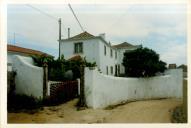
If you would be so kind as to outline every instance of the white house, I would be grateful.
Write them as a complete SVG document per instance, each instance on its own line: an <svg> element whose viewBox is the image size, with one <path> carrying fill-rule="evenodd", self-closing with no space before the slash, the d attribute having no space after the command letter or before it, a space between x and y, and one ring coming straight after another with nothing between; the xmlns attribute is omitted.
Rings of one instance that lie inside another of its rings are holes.
<svg viewBox="0 0 191 128"><path fill-rule="evenodd" d="M26 57L30 57L36 55L34 56L39 56L43 55L45 56L49 56L54 57L50 55L43 52L27 48L25 48L18 46L7 44L7 61L8 71L12 71L12 66L13 64L12 59L14 55L17 55Z"/></svg>
<svg viewBox="0 0 191 128"><path fill-rule="evenodd" d="M96 62L97 65L100 71L105 74L112 75L117 75L123 73L124 73L124 69L121 63L122 63L123 53L127 50L133 50L141 46L142 45L139 45L135 46L125 42L121 44L112 46L112 45L105 40L105 34L100 34L99 36L95 36L86 32L84 32L82 33L67 39L63 39L61 40L60 49L60 54L63 55L64 55L65 59L68 59L77 55L79 55L82 57L86 57L86 60L90 62Z"/></svg>
<svg viewBox="0 0 191 128"><path fill-rule="evenodd" d="M124 74L125 72L124 73L125 70L123 65L122 65L124 53L127 51L135 50L136 49L142 46L140 45L133 45L126 42L116 45L111 46L116 49L118 54L118 60L117 58L118 63L120 63L120 66L119 64L120 67L119 69L120 71L119 70L120 74Z"/></svg>

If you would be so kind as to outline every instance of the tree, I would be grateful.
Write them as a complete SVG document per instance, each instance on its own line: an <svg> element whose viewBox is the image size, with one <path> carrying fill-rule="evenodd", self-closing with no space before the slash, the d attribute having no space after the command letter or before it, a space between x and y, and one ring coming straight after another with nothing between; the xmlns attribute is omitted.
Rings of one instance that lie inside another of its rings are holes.
<svg viewBox="0 0 191 128"><path fill-rule="evenodd" d="M123 64L125 68L125 75L131 77L145 77L156 76L154 75L158 72L164 72L164 71L166 68L166 63L160 60L159 59L159 53L158 55L155 51L151 50L153 49L143 48L142 47L132 51L128 51L124 53Z"/></svg>

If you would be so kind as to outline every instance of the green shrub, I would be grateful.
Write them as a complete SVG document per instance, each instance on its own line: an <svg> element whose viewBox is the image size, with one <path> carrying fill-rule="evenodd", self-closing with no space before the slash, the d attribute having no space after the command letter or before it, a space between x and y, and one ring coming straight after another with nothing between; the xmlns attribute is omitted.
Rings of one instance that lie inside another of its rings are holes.
<svg viewBox="0 0 191 128"><path fill-rule="evenodd" d="M69 100L65 98L67 97L65 93L61 92L57 92L57 95L54 97L47 97L47 98L43 100L43 105L50 106L54 106L64 103L68 101Z"/></svg>
<svg viewBox="0 0 191 128"><path fill-rule="evenodd" d="M183 106L181 105L182 106L177 106L177 107L173 109L171 120L173 123L187 123L186 115L184 114L183 110Z"/></svg>
<svg viewBox="0 0 191 128"><path fill-rule="evenodd" d="M55 60L54 59L53 57L49 57L42 55L40 56L30 56L33 58L34 62L35 65L41 67L42 67L44 63L49 63Z"/></svg>
<svg viewBox="0 0 191 128"><path fill-rule="evenodd" d="M159 55L154 51L152 49L144 48L140 47L142 48L135 49L137 50L129 51L124 53L123 64L125 68L125 72L126 76L131 77L145 77L156 76L154 75L158 72L164 72L164 71L166 68L166 63L160 60L159 59Z"/></svg>
<svg viewBox="0 0 191 128"><path fill-rule="evenodd" d="M51 98L49 97L43 100L43 105L48 106L55 106L60 104L64 102L61 102L59 98L55 97L56 98Z"/></svg>
<svg viewBox="0 0 191 128"><path fill-rule="evenodd" d="M33 109L37 109L41 107L42 107L42 103L41 100L38 100L31 96L29 96L22 94L23 95L19 94L8 94L8 104L7 102L8 111L18 111L23 109L27 109L29 110Z"/></svg>
<svg viewBox="0 0 191 128"><path fill-rule="evenodd" d="M53 58L49 57L42 56L38 57L37 56L33 56L33 60L34 60L36 66L38 66L42 67L44 63L48 64L48 79L52 81L63 81L68 80L64 75L66 71L71 70L72 70L73 74L73 80L80 78L80 65L85 64L86 67L94 67L96 66L96 62L90 63L92 62L87 62L85 58L81 60L65 60L63 54L60 59L54 60Z"/></svg>

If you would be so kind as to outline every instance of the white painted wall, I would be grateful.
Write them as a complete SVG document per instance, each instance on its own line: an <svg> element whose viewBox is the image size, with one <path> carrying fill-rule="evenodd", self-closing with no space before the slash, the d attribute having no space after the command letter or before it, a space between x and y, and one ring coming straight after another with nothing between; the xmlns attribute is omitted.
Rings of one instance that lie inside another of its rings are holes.
<svg viewBox="0 0 191 128"><path fill-rule="evenodd" d="M16 75L15 81L16 83L16 93L21 94L25 94L31 96L31 95L37 98L43 98L43 68L39 67L33 65L33 61L31 57L27 57L16 55L15 54L12 58L13 68L13 70L15 70L17 74Z"/></svg>
<svg viewBox="0 0 191 128"><path fill-rule="evenodd" d="M98 38L93 38L95 39L78 40L76 41L72 40L68 41L63 41L61 44L61 54L63 54L66 60L76 55L79 55L83 57L86 57L86 60L89 62L96 62L96 63L98 67L101 71L102 73L106 74L106 66L108 66L108 69L109 75L115 75L115 64L117 64L117 59L115 59L115 51L112 47L113 51L113 57L110 56L110 52L111 46L106 45L102 40ZM74 44L78 42L83 42L83 54L74 54ZM105 56L104 53L104 44L106 47L107 53ZM113 66L113 74L111 74L110 67Z"/></svg>
<svg viewBox="0 0 191 128"><path fill-rule="evenodd" d="M121 49L116 49L117 51L117 55L118 53L116 62L119 66L120 64L120 74L124 74L124 68L122 64L122 62L125 50Z"/></svg>
<svg viewBox="0 0 191 128"><path fill-rule="evenodd" d="M89 70L89 68L85 68L85 93L87 105L90 107L97 108L103 108L109 105L111 105L119 103L123 101L132 100L148 99L157 98L167 98L174 97L181 98L182 96L182 70L180 69L176 69L167 71L165 76L159 76L147 78L126 78L109 76L101 74L96 70Z"/></svg>
<svg viewBox="0 0 191 128"><path fill-rule="evenodd" d="M100 66L101 72L103 72L103 74L107 74L106 66L108 66L108 75L115 75L115 60L116 62L115 57L115 51L112 47L113 54L112 58L110 54L111 47L107 45L100 40L99 43L99 50ZM104 53L104 46L106 46L106 56ZM111 65L113 68L113 74L111 74Z"/></svg>
<svg viewBox="0 0 191 128"><path fill-rule="evenodd" d="M13 64L12 60L14 55L18 55L27 57L31 57L30 56L25 54L16 52L8 51L7 54L7 71L12 71L12 62Z"/></svg>
<svg viewBox="0 0 191 128"><path fill-rule="evenodd" d="M99 43L99 52L100 64L100 68L103 73L103 74L107 74L106 66L107 67L108 65L108 75L115 75L115 64L118 64L117 59L115 59L115 52L116 50L110 46L107 45L100 40ZM104 53L104 46L106 46L106 56ZM111 65L113 68L113 74L111 74ZM111 51L110 51L112 48L113 55L111 58Z"/></svg>
<svg viewBox="0 0 191 128"><path fill-rule="evenodd" d="M61 42L60 51L61 55L63 54L66 60L67 59L68 59L76 55L81 55L79 56L85 57L86 55L86 59L90 61L91 62L95 62L95 61L97 62L99 60L98 55L98 42L97 44L98 40L96 39L91 39L87 40L80 40L74 41L70 40L72 41L67 41ZM74 51L74 44L79 42L83 42L83 53L81 54L75 54Z"/></svg>

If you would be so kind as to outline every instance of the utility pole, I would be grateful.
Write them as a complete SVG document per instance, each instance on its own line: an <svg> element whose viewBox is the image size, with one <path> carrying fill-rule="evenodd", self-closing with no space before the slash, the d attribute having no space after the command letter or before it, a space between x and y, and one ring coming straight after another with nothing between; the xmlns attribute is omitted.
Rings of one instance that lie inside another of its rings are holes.
<svg viewBox="0 0 191 128"><path fill-rule="evenodd" d="M14 46L15 44L15 31L13 37L14 35L13 39L14 37L13 41L14 40L13 44L14 42Z"/></svg>
<svg viewBox="0 0 191 128"><path fill-rule="evenodd" d="M60 17L58 21L59 23L59 60L60 58L60 50L61 38L61 19Z"/></svg>
<svg viewBox="0 0 191 128"><path fill-rule="evenodd" d="M68 38L70 38L70 28L68 28Z"/></svg>

